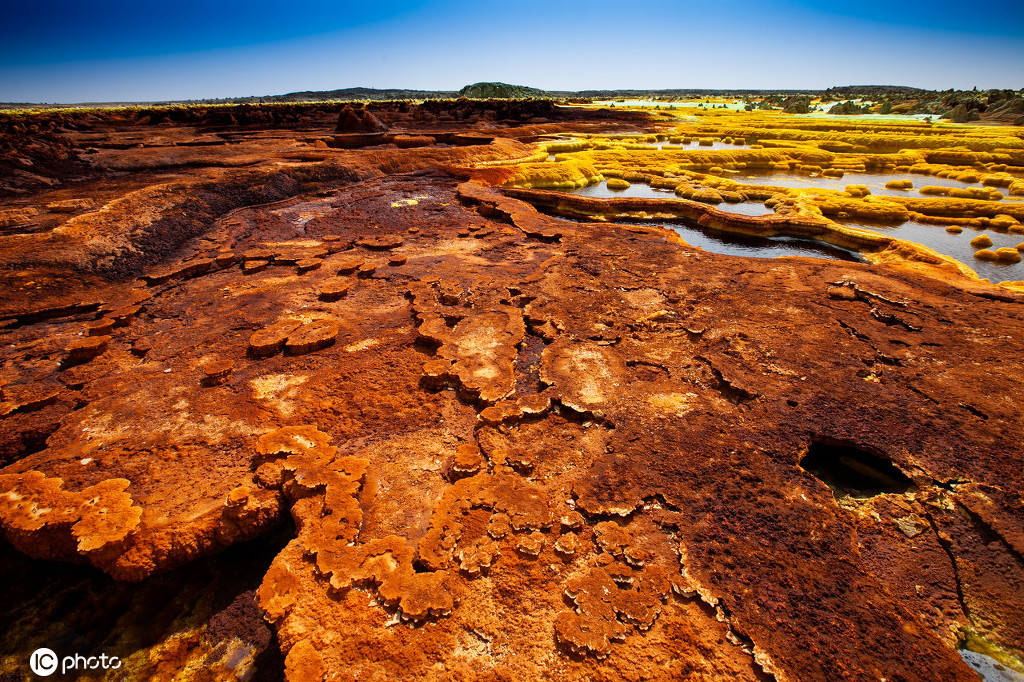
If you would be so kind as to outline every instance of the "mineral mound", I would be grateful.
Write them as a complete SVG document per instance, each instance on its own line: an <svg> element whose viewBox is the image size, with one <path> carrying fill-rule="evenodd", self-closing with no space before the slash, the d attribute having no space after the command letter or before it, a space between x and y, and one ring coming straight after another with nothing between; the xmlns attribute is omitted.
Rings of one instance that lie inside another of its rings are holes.
<svg viewBox="0 0 1024 682"><path fill-rule="evenodd" d="M1024 656L1024 389L1024 295L898 240L835 226L828 214L874 204L865 198L722 183L706 168L756 161L839 167L849 153L872 159L933 143L931 163L1003 164L998 177L1021 178L1020 145L972 151L907 131L814 138L814 132L746 119L718 121L737 137L804 136L786 150L699 150L671 169L614 135L674 135L664 117L557 107L546 122L526 123L536 103L433 104L380 103L359 111L326 105L44 114L2 121L12 139L48 131L33 177L6 183L0 299L0 518L3 576L10 595L0 640L0 674L20 680L31 650L56 640L71 650L122 655L131 679L446 680L542 679L977 680L957 650L966 644L1013 666ZM889 254L869 263L801 257L753 258L702 251L651 221L658 216L685 217L713 229L823 237ZM575 197L549 188L583 185L602 172L626 180L777 198L773 216L733 218L702 200ZM990 222L993 201L945 198L884 202L881 209ZM377 118L389 131L349 149L330 145L340 119L365 134ZM826 152L817 144L858 146L866 151ZM389 135L420 139L407 148Z"/></svg>

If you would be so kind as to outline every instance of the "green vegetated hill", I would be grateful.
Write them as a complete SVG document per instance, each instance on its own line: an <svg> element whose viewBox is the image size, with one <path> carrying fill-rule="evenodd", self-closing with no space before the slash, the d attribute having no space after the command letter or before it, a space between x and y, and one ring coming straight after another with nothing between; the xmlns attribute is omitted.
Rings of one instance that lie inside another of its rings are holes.
<svg viewBox="0 0 1024 682"><path fill-rule="evenodd" d="M550 96L546 91L522 85L515 85L498 82L478 82L464 87L458 92L458 96L476 99L501 99L524 98L541 98Z"/></svg>
<svg viewBox="0 0 1024 682"><path fill-rule="evenodd" d="M303 91L258 98L267 101L295 101L293 102L336 100L348 101L353 100L389 100L450 99L459 95L454 91L398 89L380 89L361 87L355 87L323 91Z"/></svg>
<svg viewBox="0 0 1024 682"><path fill-rule="evenodd" d="M276 101L371 100L445 99L464 97L474 99L500 99L551 98L560 96L564 93L554 94L533 87L496 82L480 82L468 85L457 91L396 89L379 89L360 87L321 91L303 91L260 98L265 100Z"/></svg>

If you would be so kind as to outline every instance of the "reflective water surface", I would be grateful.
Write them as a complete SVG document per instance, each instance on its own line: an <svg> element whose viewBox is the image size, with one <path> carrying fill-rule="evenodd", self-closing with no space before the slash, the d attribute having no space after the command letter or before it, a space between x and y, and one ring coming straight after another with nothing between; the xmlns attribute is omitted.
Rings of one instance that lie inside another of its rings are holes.
<svg viewBox="0 0 1024 682"><path fill-rule="evenodd" d="M940 253L951 256L971 267L980 277L987 278L993 282L1024 279L1024 263L1008 264L981 260L974 258L975 249L970 244L972 239L982 233L988 235L993 243L992 249L1003 247L1015 247L1024 242L1024 235L997 232L992 230L978 230L966 228L959 234L948 233L943 225L926 224L910 221L897 225L860 224L844 221L847 224L859 227L866 227L875 231L926 246Z"/></svg>
<svg viewBox="0 0 1024 682"><path fill-rule="evenodd" d="M619 197L669 199L676 197L672 189L658 189L642 183L634 183L624 190L609 189L604 181L596 184L568 191L572 193L597 198L615 198ZM760 202L753 201L733 204L724 202L714 206L721 211L757 216L773 213L772 209L766 207Z"/></svg>
<svg viewBox="0 0 1024 682"><path fill-rule="evenodd" d="M1024 682L1024 674L1009 668L995 659L983 654L966 649L961 649L960 654L966 663L978 673L984 682Z"/></svg>
<svg viewBox="0 0 1024 682"><path fill-rule="evenodd" d="M974 258L975 249L969 242L983 232L990 237L993 243L992 249L1004 247L1016 247L1024 242L1024 235L966 228L960 233L948 233L944 226L909 221L901 224L870 224L851 221L840 221L851 226L868 228L887 235L924 245L942 254L953 257L969 266L980 276L994 282L1009 280L1024 280L1024 262L1013 264L985 261ZM665 224L678 232L690 243L712 251L757 257L774 257L784 255L808 255L827 258L847 258L850 253L839 249L842 254L837 256L833 246L812 240L800 240L796 243L765 238L759 242L736 242L733 237L719 237L718 233L703 231L699 228L688 228L680 224ZM658 189L642 183L634 183L624 190L609 189L605 181L570 191L578 195L599 198L629 197L634 198L675 198L674 191L667 189ZM910 174L884 175L856 174L856 183L852 174L843 179L811 178L789 174L776 174L767 177L798 182L840 185L839 190L847 184L864 184L882 186L890 179L921 178ZM722 202L714 207L723 211L753 216L770 214L773 210L756 201L733 204ZM938 178L927 178L948 186L967 186L957 181ZM899 190L885 190L897 194Z"/></svg>
<svg viewBox="0 0 1024 682"><path fill-rule="evenodd" d="M797 188L822 188L842 191L849 185L866 185L874 195L921 197L930 196L920 194L920 188L926 186L936 186L956 188L981 187L980 183L965 183L958 180L910 173L847 173L841 178L833 178L785 172L760 172L742 171L738 173L723 172L719 175L745 184L764 185ZM909 180L913 186L911 190L889 189L884 186L890 180ZM1006 196L1006 189L994 188Z"/></svg>

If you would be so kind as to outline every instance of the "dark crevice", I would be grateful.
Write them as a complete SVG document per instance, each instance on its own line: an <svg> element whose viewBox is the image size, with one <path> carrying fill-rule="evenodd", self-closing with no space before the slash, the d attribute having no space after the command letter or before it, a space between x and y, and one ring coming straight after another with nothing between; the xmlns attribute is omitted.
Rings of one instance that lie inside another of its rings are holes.
<svg viewBox="0 0 1024 682"><path fill-rule="evenodd" d="M970 610L965 599L958 565L950 543L948 538L944 538L938 527L938 526L931 513L925 510L924 514L937 538L939 544L947 555L951 564L951 568L954 578L957 597L962 611L967 620L971 622L971 617Z"/></svg>
<svg viewBox="0 0 1024 682"><path fill-rule="evenodd" d="M915 488L913 482L894 465L889 458L880 453L872 452L847 442L829 439L816 439L811 442L806 455L800 460L800 466L829 486L837 499L844 497L865 498L885 493L903 494Z"/></svg>
<svg viewBox="0 0 1024 682"><path fill-rule="evenodd" d="M36 431L21 434L23 449L14 459L21 459L46 449L49 437L59 429L60 425L60 424L47 425L49 427Z"/></svg>
<svg viewBox="0 0 1024 682"><path fill-rule="evenodd" d="M61 318L65 318L91 314L99 310L101 303L95 302L91 303L79 303L31 311L0 318L0 322L13 322L10 326L6 327L6 330L16 329L20 327Z"/></svg>
<svg viewBox="0 0 1024 682"><path fill-rule="evenodd" d="M559 399L552 399L551 407L551 411L558 414L568 421L579 425L583 425L589 423L607 428L611 430L615 429L614 421L603 415L598 415L589 411L580 411L574 408L564 404Z"/></svg>
<svg viewBox="0 0 1024 682"><path fill-rule="evenodd" d="M890 356L882 354L878 354L875 359L875 362L891 366L904 366L901 360L897 358Z"/></svg>
<svg viewBox="0 0 1024 682"><path fill-rule="evenodd" d="M872 317L889 326L899 326L911 332L921 332L922 328L913 325L895 315L883 312L876 308L872 307L870 313Z"/></svg>
<svg viewBox="0 0 1024 682"><path fill-rule="evenodd" d="M939 402L934 398L921 390L910 383L907 384L909 390L934 404L939 404Z"/></svg>
<svg viewBox="0 0 1024 682"><path fill-rule="evenodd" d="M958 406L978 417L983 420L988 420L988 415L983 412L977 408L969 404L961 402Z"/></svg>
<svg viewBox="0 0 1024 682"><path fill-rule="evenodd" d="M755 644L751 637L737 630L733 622L732 613L720 599L711 610L717 620L724 623L727 628L727 639L732 644L738 647L752 658L751 667L756 677L763 682L773 681L777 678L761 666L754 657Z"/></svg>
<svg viewBox="0 0 1024 682"><path fill-rule="evenodd" d="M658 492L643 498L644 506L650 506L657 505L669 511L676 513L681 513L682 509L679 507L667 501L667 500L662 493Z"/></svg>
<svg viewBox="0 0 1024 682"><path fill-rule="evenodd" d="M716 390L724 397L733 404L740 405L755 399L758 395L734 384L724 377L723 373L717 368L706 358L699 356L696 359L706 364L715 379L715 383L710 387Z"/></svg>
<svg viewBox="0 0 1024 682"><path fill-rule="evenodd" d="M897 307L906 308L907 304L905 302L889 298L879 294L862 289L856 282L847 280L842 280L829 283L833 286L838 287L849 287L852 291L856 299L869 304L874 300L890 304Z"/></svg>
<svg viewBox="0 0 1024 682"><path fill-rule="evenodd" d="M413 344L414 349L426 355L433 357L437 356L436 352L442 344L434 340L419 335Z"/></svg>
<svg viewBox="0 0 1024 682"><path fill-rule="evenodd" d="M666 379L670 377L670 373L667 367L658 363L644 360L627 360L626 365L635 370L634 374L638 380L645 381L655 381L661 379Z"/></svg>
<svg viewBox="0 0 1024 682"><path fill-rule="evenodd" d="M977 514L962 504L958 504L958 508L970 520L975 531L987 546L996 543L1001 545L1004 550L1016 559L1019 563L1024 564L1024 557L994 528Z"/></svg>
<svg viewBox="0 0 1024 682"><path fill-rule="evenodd" d="M543 352L547 344L544 339L528 330L518 347L514 366L515 390L516 395L526 395L540 393L544 388L540 380L540 365Z"/></svg>
<svg viewBox="0 0 1024 682"><path fill-rule="evenodd" d="M869 337L859 332L852 326L842 320L837 320L842 328L852 337L864 342L870 343Z"/></svg>

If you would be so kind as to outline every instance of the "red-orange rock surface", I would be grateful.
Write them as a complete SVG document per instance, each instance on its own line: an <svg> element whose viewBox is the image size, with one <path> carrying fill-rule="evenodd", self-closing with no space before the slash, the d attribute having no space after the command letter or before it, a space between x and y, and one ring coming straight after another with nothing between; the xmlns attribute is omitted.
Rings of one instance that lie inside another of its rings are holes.
<svg viewBox="0 0 1024 682"><path fill-rule="evenodd" d="M127 126L105 119L67 134L77 146L141 135L143 148L103 149L77 194L95 193L99 208L2 236L0 522L7 544L32 557L89 564L122 581L136 581L197 561L294 520L295 533L267 570L253 599L275 634L288 680L439 679L975 679L954 648L964 631L1019 657L1024 649L1024 421L1024 307L1012 292L973 288L879 266L804 258L752 259L689 248L660 228L560 221L453 168L530 154L523 138L589 123L478 128L494 142L445 143L439 133L467 130L434 117L431 105L413 113L377 112L393 131L436 137L434 147L319 148L286 124L193 121ZM231 133L237 145L187 147L173 141ZM307 113L329 138L339 112L315 107ZM150 652L148 662L198 660L183 647ZM878 489L865 492L853 484L866 469ZM31 199L38 206L55 201L58 188Z"/></svg>

